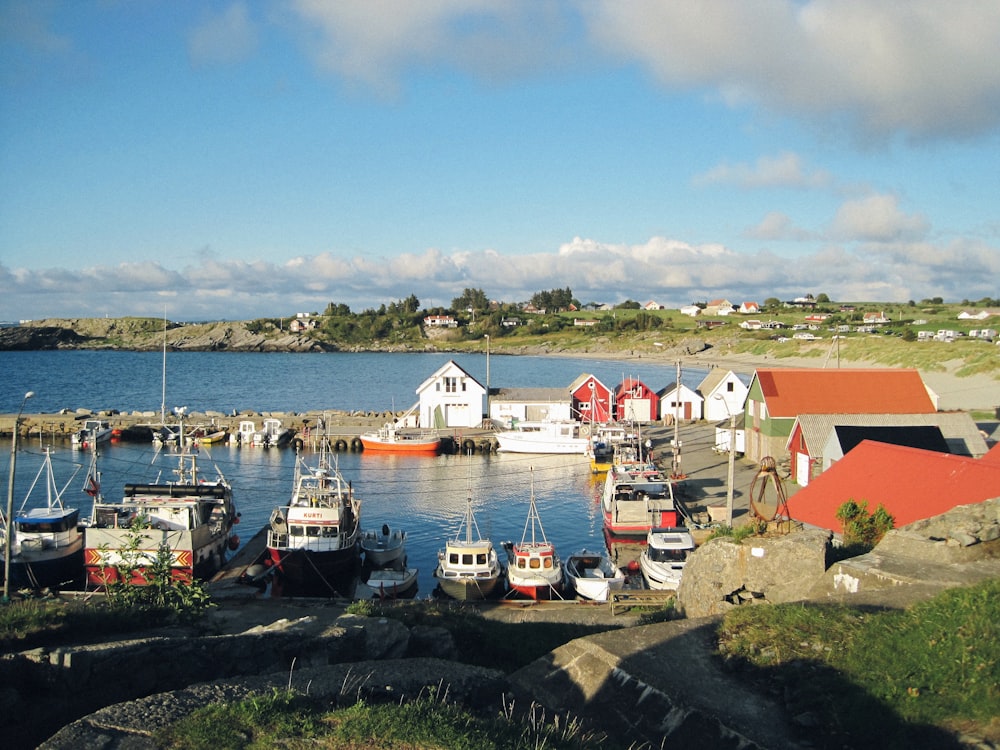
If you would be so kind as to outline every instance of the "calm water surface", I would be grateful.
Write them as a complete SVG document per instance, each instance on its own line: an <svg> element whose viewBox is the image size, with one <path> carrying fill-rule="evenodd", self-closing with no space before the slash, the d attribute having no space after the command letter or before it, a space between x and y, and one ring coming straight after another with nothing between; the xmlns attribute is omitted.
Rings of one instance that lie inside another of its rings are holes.
<svg viewBox="0 0 1000 750"><path fill-rule="evenodd" d="M438 548L457 531L470 491L480 531L499 545L502 540L519 541L523 535L532 487L545 532L563 557L582 548L601 549L604 545L599 507L601 484L592 476L584 456L490 455L395 456L358 453L337 453L340 469L362 499L362 527L375 528L385 523L407 531L409 564L420 569L418 597L428 596L436 586L432 575ZM167 359L167 409L183 404L193 411L247 409L259 411L366 410L406 409L416 400L416 387L451 358L482 383L486 382L485 355L399 354L281 354L169 353ZM68 351L64 352L0 352L0 413L16 413L26 390L37 392L25 410L35 413L79 408L160 411L163 357L158 353ZM289 501L295 457L292 450L241 448L224 445L203 449L199 466L207 476L219 470L231 481L242 520L238 530L245 544L266 522L274 506ZM637 377L656 390L674 381L676 367L639 359L617 361L493 355L490 359L491 387L566 387L581 373L591 373L612 387L624 377ZM105 495L114 500L126 483L170 478L177 458L145 444L105 444L99 462ZM66 505L80 507L82 516L90 516L90 498L82 492L88 454L55 445L52 464ZM15 477L15 508L27 495L42 460L44 447L35 436L20 446ZM705 370L685 370L682 381L694 388L705 375ZM634 559L639 550L629 546L613 550L622 564ZM28 505L45 503L44 486L34 487ZM3 460L3 487L10 470Z"/></svg>

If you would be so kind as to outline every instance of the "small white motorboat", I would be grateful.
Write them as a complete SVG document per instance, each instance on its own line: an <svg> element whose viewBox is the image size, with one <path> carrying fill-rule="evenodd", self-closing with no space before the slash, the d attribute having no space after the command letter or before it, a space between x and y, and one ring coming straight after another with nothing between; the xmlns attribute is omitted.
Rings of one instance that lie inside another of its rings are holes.
<svg viewBox="0 0 1000 750"><path fill-rule="evenodd" d="M611 592L624 589L626 575L611 559L607 554L589 551L585 549L568 557L565 563L565 570L568 587L580 597L595 601L609 601Z"/></svg>

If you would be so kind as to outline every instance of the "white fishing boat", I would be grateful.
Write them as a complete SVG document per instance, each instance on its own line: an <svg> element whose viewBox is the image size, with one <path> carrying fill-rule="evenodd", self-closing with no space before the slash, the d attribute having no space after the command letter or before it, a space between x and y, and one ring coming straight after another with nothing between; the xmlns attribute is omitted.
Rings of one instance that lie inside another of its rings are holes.
<svg viewBox="0 0 1000 750"><path fill-rule="evenodd" d="M507 552L508 558L507 576L510 591L537 600L560 599L563 590L564 576L563 566L553 544L547 540L536 506L532 482L528 514L520 543L504 542L503 546Z"/></svg>
<svg viewBox="0 0 1000 750"><path fill-rule="evenodd" d="M365 565L375 568L384 568L389 566L400 567L404 564L405 556L405 531L398 529L392 529L386 524L379 529L370 529L365 531L360 538L360 543Z"/></svg>
<svg viewBox="0 0 1000 750"><path fill-rule="evenodd" d="M275 508L271 515L266 546L268 563L274 574L272 596L347 596L358 572L360 559L359 548L361 502L335 464L330 464L324 441L317 466L308 466L301 456L297 454L292 494L289 504Z"/></svg>
<svg viewBox="0 0 1000 750"><path fill-rule="evenodd" d="M109 441L112 434L112 428L109 421L100 419L86 419L83 424L78 430L71 434L71 446L76 449L94 449L99 443Z"/></svg>
<svg viewBox="0 0 1000 750"><path fill-rule="evenodd" d="M239 538L232 529L239 521L230 484L219 469L214 479L203 479L197 464L197 456L185 445L180 446L175 481L125 484L121 500L111 502L101 495L95 497L90 524L84 528L84 561L88 585L100 587L122 580L141 585L147 584L149 570L164 551L168 552L171 575L175 580L208 579L222 568L228 552L239 547ZM176 410L183 420L183 409Z"/></svg>
<svg viewBox="0 0 1000 750"><path fill-rule="evenodd" d="M649 590L677 590L688 556L695 548L692 535L685 527L651 529L648 533L646 546L639 556L640 568Z"/></svg>
<svg viewBox="0 0 1000 750"><path fill-rule="evenodd" d="M354 599L369 599L373 598L384 599L411 598L416 595L419 570L415 568L408 568L404 567L400 569L387 568L364 570L355 588Z"/></svg>
<svg viewBox="0 0 1000 750"><path fill-rule="evenodd" d="M434 575L442 592L449 597L460 600L479 600L491 597L502 589L503 571L492 541L481 536L473 511L471 493L467 499L466 513L457 530L455 537L447 541L445 548L438 553L438 562Z"/></svg>
<svg viewBox="0 0 1000 750"><path fill-rule="evenodd" d="M564 421L516 421L509 430L500 431L495 434L498 444L498 451L522 453L557 454L585 454L590 440L589 435L584 435L583 425L579 421L568 420Z"/></svg>
<svg viewBox="0 0 1000 750"><path fill-rule="evenodd" d="M585 549L568 556L565 565L568 588L581 598L597 601L608 601L611 592L623 589L626 579L624 572L616 565L608 555L600 552L592 552Z"/></svg>
<svg viewBox="0 0 1000 750"><path fill-rule="evenodd" d="M80 589L83 583L83 536L79 523L79 509L64 507L62 495L75 473L60 491L56 485L49 448L44 450L45 458L20 507L13 515L11 556L10 561L10 589ZM44 476L46 501L44 506L28 507L33 491ZM84 485L88 492L98 484Z"/></svg>
<svg viewBox="0 0 1000 750"><path fill-rule="evenodd" d="M248 447L254 445L254 435L258 432L256 422L252 420L240 420L236 431L230 433L229 440L230 444Z"/></svg>
<svg viewBox="0 0 1000 750"><path fill-rule="evenodd" d="M263 421L261 430L254 433L252 440L254 445L258 447L284 447L290 442L294 432L289 428L284 427L279 419L275 418L267 418Z"/></svg>

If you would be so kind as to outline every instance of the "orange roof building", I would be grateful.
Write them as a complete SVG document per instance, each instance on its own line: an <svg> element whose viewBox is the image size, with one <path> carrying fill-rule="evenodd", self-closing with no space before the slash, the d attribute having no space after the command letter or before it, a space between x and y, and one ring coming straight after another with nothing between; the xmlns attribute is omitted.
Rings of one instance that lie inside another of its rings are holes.
<svg viewBox="0 0 1000 750"><path fill-rule="evenodd" d="M813 368L758 368L753 376L745 406L746 456L756 462L769 455L779 459L787 454L786 443L796 418L804 414L912 414L935 413L936 407L917 370L889 368L825 369Z"/></svg>
<svg viewBox="0 0 1000 750"><path fill-rule="evenodd" d="M941 514L957 506L976 503L1000 496L1000 462L988 459L989 453L979 459L865 440L788 500L789 513L794 520L840 533L844 530L836 517L837 509L847 500L866 501L870 513L880 504L894 517L896 528Z"/></svg>

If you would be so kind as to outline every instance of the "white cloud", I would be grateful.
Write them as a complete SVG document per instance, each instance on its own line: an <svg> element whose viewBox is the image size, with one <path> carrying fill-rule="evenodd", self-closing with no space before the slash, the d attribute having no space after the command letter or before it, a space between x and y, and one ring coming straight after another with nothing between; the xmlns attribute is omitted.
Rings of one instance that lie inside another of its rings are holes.
<svg viewBox="0 0 1000 750"><path fill-rule="evenodd" d="M899 240L913 240L925 236L930 225L924 215L916 214L906 215L899 209L897 199L890 195L875 195L864 198L845 202L838 211L829 229L829 233L835 238L851 240L863 240L889 242Z"/></svg>
<svg viewBox="0 0 1000 750"><path fill-rule="evenodd" d="M202 23L190 32L188 44L190 58L195 65L224 63L235 63L247 59L256 49L258 36L256 28L250 18L245 3L235 2L220 13L205 18Z"/></svg>
<svg viewBox="0 0 1000 750"><path fill-rule="evenodd" d="M607 51L624 60L640 60L668 87L714 89L733 104L758 103L784 115L847 119L873 135L885 135L901 131L920 137L960 137L992 130L1000 121L1000 3L976 0L884 2L861 0L761 0L755 3L706 0L696 3L603 0L582 5L593 38Z"/></svg>
<svg viewBox="0 0 1000 750"><path fill-rule="evenodd" d="M790 298L806 292L829 294L833 299L892 301L938 296L953 300L996 295L994 280L1000 276L1000 247L981 241L960 240L944 244L905 240L908 217L902 216L891 201L874 201L875 210L860 210L849 222L858 236L871 235L877 239L825 245L808 255L784 258L766 250L747 252L715 244L697 245L661 236L633 245L577 237L550 253L508 257L490 249L445 253L434 248L393 258L361 257L341 259L327 253L301 257L282 263L202 258L178 271L157 262L96 266L77 271L59 268L43 270L9 269L0 263L0 280L6 292L0 299L0 321L23 318L143 315L167 315L178 320L233 319L286 316L301 310L321 310L330 302L348 304L356 313L415 294L424 307L446 306L466 288L481 288L492 298L511 302L528 300L536 291L569 287L581 301L615 302L653 299L670 306L722 296L741 299Z"/></svg>
<svg viewBox="0 0 1000 750"><path fill-rule="evenodd" d="M773 211L769 213L754 227L747 229L744 233L745 237L758 240L805 241L812 239L812 234L806 230L796 227L789 216L782 212Z"/></svg>
<svg viewBox="0 0 1000 750"><path fill-rule="evenodd" d="M697 186L720 184L731 184L744 189L767 188L821 188L830 186L834 180L828 172L821 170L806 171L798 154L787 152L775 156L762 156L754 164L740 163L733 164L722 163L702 174L694 176L693 183Z"/></svg>

